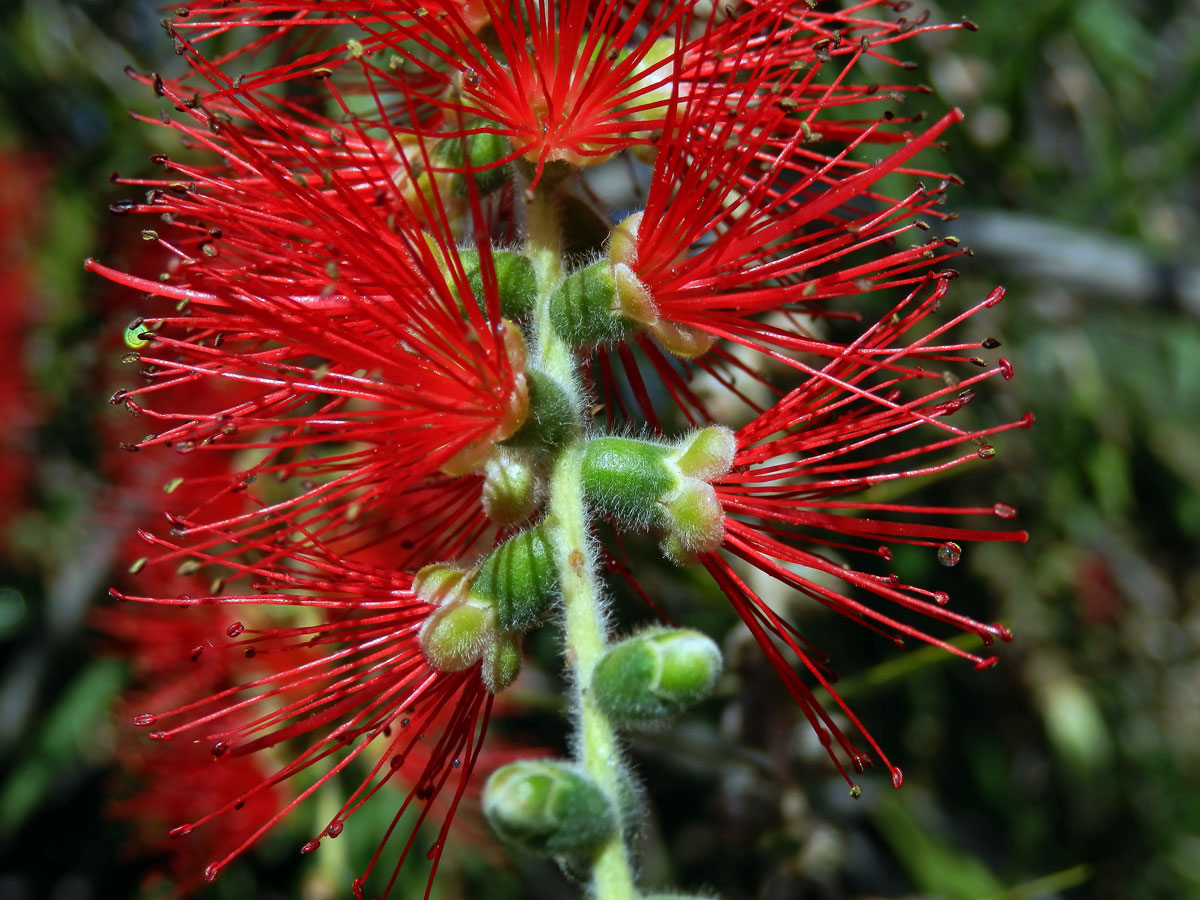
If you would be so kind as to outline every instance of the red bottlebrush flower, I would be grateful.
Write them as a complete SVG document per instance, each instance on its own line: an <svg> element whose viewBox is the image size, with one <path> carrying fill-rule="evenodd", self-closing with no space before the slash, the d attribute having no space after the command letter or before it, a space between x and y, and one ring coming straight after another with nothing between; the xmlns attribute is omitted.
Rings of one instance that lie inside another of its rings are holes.
<svg viewBox="0 0 1200 900"><path fill-rule="evenodd" d="M948 509L872 498L872 486L947 468L992 451L955 449L1021 423L979 429L954 421L976 381L1010 371L1004 361L971 379L929 387L928 364L961 361L978 345L944 343L947 326L927 322L953 273L930 270L958 252L953 238L911 241L924 216L938 218L943 185L884 193L885 176L936 178L914 158L962 116L955 110L918 132L912 120L857 112L901 89L860 79L860 62L891 63L890 45L927 26L875 17L883 1L825 13L795 0L762 0L737 7L610 0L343 3L189 4L167 26L193 71L179 80L145 79L178 110L171 126L199 158L160 159L165 177L125 182L149 192L116 210L161 216L143 235L173 257L156 280L87 264L116 283L144 291L155 306L127 335L146 383L115 397L157 430L129 449L173 448L226 462L187 470L166 533L139 532L151 550L132 567L218 576L203 597L155 586L115 596L165 606L265 607L256 621L231 627L223 652L266 664L252 675L137 717L156 740L202 743L219 764L263 750L284 761L275 774L177 828L189 833L298 777L307 786L276 804L207 868L209 877L329 780L365 762L368 773L305 851L353 826L353 813L407 770L412 784L367 869L371 874L397 830L404 834L387 892L426 818L442 819L432 866L479 755L495 692L516 677L522 637L562 603L583 737L578 761L510 771L492 796L500 833L519 839L555 812L557 787L534 803L501 804L539 784L576 790L590 827L536 834L535 848L583 862L627 838L629 794L612 722L659 716L617 663L604 701L583 702L609 651L587 529L599 514L628 529L658 529L670 560L705 565L761 644L843 772L868 760L819 705L780 645L823 687L831 682L826 662L741 579L732 556L875 631L939 642L907 619L919 613L990 640L1007 632L948 611L938 593L840 564L841 551L890 558L888 543L937 547L943 562L957 561L960 540L1024 540L1024 534L941 523L942 515L1010 515L1007 507ZM670 443L601 433L588 422L594 400L632 421L627 393L659 436L677 429L656 407L668 395L693 426L717 421L688 380L705 371L756 413L740 430L712 427ZM580 171L621 151L654 162L645 209L615 227ZM813 334L793 313L873 321L829 301L886 289L908 296L846 346ZM654 632L628 654L699 651L704 677L675 698L682 705L711 688L721 661L712 640ZM733 388L734 366L776 398L769 408ZM200 52L236 29L243 42L213 60ZM765 365L749 366L733 350L751 348Z"/></svg>
<svg viewBox="0 0 1200 900"><path fill-rule="evenodd" d="M222 858L250 838L257 825L281 803L278 790L254 791L270 776L259 757L247 757L215 762L206 747L191 745L174 748L126 745L119 750L122 769L133 782L128 794L123 787L106 812L110 818L133 824L133 835L127 851L132 858L164 858L162 869L149 873L144 882L148 890L166 878L172 896L183 897L197 892L204 884L203 871L213 858ZM217 828L203 830L190 840L180 840L180 832L170 833L176 823L246 797L250 797Z"/></svg>
<svg viewBox="0 0 1200 900"><path fill-rule="evenodd" d="M996 342L948 343L945 336L955 325L1003 299L999 287L976 306L939 325L927 321L946 294L951 279L928 276L884 317L847 346L826 346L827 362L796 356L787 362L804 380L736 432L714 423L670 443L601 436L589 446L583 466L584 491L592 506L619 529L652 529L662 537L662 550L677 565L699 562L709 571L783 679L842 774L850 781L839 753L860 773L871 761L823 709L806 682L806 675L828 691L899 785L903 776L832 688L836 676L827 659L749 585L727 557L735 557L792 590L893 641L915 637L987 668L996 661L956 647L928 632L917 616L976 635L986 644L1011 638L1004 626L981 623L949 608L945 592L900 582L898 575L872 572L850 561L856 553L889 563L896 544L930 548L943 566L957 565L967 541L1026 541L1026 532L947 522L950 517L1014 518L1016 510L1000 502L984 507L937 506L893 500L878 488L995 457L991 435L1032 425L1032 416L985 428L961 421L979 382L1013 374L1005 358L992 367L973 353ZM931 364L967 363L984 370L969 377L930 372ZM617 558L610 565L638 590L636 570ZM800 672L793 669L788 653L800 661Z"/></svg>
<svg viewBox="0 0 1200 900"><path fill-rule="evenodd" d="M264 153L255 140L229 125L217 139L202 128L177 125L184 135L223 155L219 167L189 166L164 160L174 177L133 183L151 187L148 203L122 205L118 211L163 214L174 222L169 238L156 229L143 233L175 255L157 282L118 272L89 259L87 267L122 285L142 289L169 308L136 322L131 338L148 383L114 397L160 429L129 449L168 445L180 452L260 453L244 477L267 475L313 482L289 500L257 509L240 520L247 528L307 514L343 522L380 503L393 514L397 498L423 479L468 468L493 442L516 432L528 414L524 340L502 317L491 256L485 241L475 265L483 295L478 305L461 301L474 293L446 219L435 236L421 230L414 215L398 218L369 205L335 174L328 185L310 183ZM199 513L175 523L192 532L208 527ZM437 217L437 190L427 211ZM275 122L264 108L261 121Z"/></svg>
<svg viewBox="0 0 1200 900"><path fill-rule="evenodd" d="M432 881L449 825L477 762L494 700L479 677L479 665L455 673L439 672L428 663L417 637L432 608L411 591L412 575L349 561L315 545L246 569L254 592L219 596L165 598L112 593L119 598L166 606L219 607L226 616L237 606L283 609L295 624L280 625L280 615L263 615L263 626L235 622L227 627L228 643L212 650L261 662L266 673L165 711L139 714L134 720L158 742L201 744L217 764L240 766L239 760L269 747L293 757L274 772L206 810L189 803L196 817L176 825L171 834L178 837L237 818L240 838L207 866L205 877L211 881L225 865L323 785L354 764L365 765L368 773L323 830L300 849L310 853L324 837L335 838L352 823L352 815L387 785L401 779L410 785L366 872L354 883L357 896L398 828L408 832L383 893L389 890L423 823L435 815L443 819L429 856ZM310 780L294 799L267 803L265 799L304 772ZM252 803L263 811L252 817L245 813Z"/></svg>
<svg viewBox="0 0 1200 900"><path fill-rule="evenodd" d="M108 815L134 825L128 852L137 857L164 857L162 872L177 895L190 894L245 849L308 796L289 777L324 767L342 753L338 772L360 755L379 774L365 795L381 791L423 820L450 825L470 772L441 757L450 738L438 731L456 689L437 686L435 673L425 665L415 637L427 608L409 595L376 603L363 587L361 572L371 568L324 552L328 564L360 575L332 574L336 597L314 585L313 551L231 535L232 550L208 532L197 538L174 531L172 541L139 532L154 548L137 559L123 581L153 601L99 609L92 620L113 648L132 663L133 691L121 705L123 717L146 727L155 710L176 710L181 727L152 735L167 740L121 744L116 760L130 785L120 788ZM203 509L230 511L243 495L218 488L245 480L228 472L230 456L196 453L179 458L162 502L200 503ZM379 546L364 554L395 560L462 553L446 544L443 530L425 536L411 523L453 525L441 507L454 493L437 490L437 509L413 492L407 532L420 537L407 548ZM411 716L418 740L401 749L405 761L377 765L378 746L388 744L388 724L380 740L360 707L407 682L390 700L400 707L411 699L397 732ZM126 488L143 487L148 494L127 496L143 519L154 501L148 491L160 488L165 459L120 454L121 459L139 461ZM280 697L296 697L292 728L266 713L279 714ZM221 596L195 596L196 579L220 570L210 589ZM366 641L375 653L390 642L395 649L391 656L355 654L354 641ZM430 789L430 779L447 767L451 796ZM461 690L474 702L492 704L474 672L475 687ZM280 768L280 742L303 757L293 766ZM354 711L363 716L359 747L349 747ZM309 590L315 596L283 598L268 592L269 586L289 591ZM258 612L267 628L254 630L251 609L259 601L271 610ZM299 622L306 610L315 625L280 628L281 621ZM343 818L306 845L341 832ZM367 798L360 792L342 813L347 817ZM248 578L254 579L253 594L232 592ZM332 715L345 727L330 738ZM258 553L257 565L248 567L240 558ZM386 599L404 593L375 586ZM257 735L241 743L230 734ZM305 754L305 740L320 746ZM112 594L128 600L129 589Z"/></svg>
<svg viewBox="0 0 1200 900"><path fill-rule="evenodd" d="M690 373L702 370L728 386L732 370L767 384L770 378L730 352L731 345L746 345L786 367L797 354L837 355L841 345L820 338L795 316L869 320L860 308L840 309L830 301L920 285L932 268L962 253L955 237L923 237L928 221L952 218L941 210L947 185L957 178L914 163L963 114L955 109L921 130L918 117L899 118L887 109L874 118L847 118L844 110L904 98L898 87L862 82L858 71L865 58L897 64L884 50L913 32L912 24L871 19L868 4L845 13L781 11L771 38L788 39L784 58L716 51L698 57L709 77L683 81L660 127L672 139L659 141L643 209L619 224L608 247L623 318L634 323L625 342L599 348L599 378L611 403L608 419L645 420L661 432L661 416L630 346L637 346L684 416L694 425L713 419L703 400L691 390ZM912 187L900 197L881 192L880 183L905 175ZM630 415L616 389L619 368L639 409ZM887 155L867 161L861 157L867 149Z"/></svg>
<svg viewBox="0 0 1200 900"><path fill-rule="evenodd" d="M917 216L938 217L944 186L933 191L919 185L906 198L890 199L875 192L872 187L892 172L942 178L932 171L903 168L908 161L962 116L954 110L883 159L867 165L853 160L851 153L886 121L871 123L845 147L828 156L804 139L787 107L765 105L738 119L717 120L700 103L686 105L676 125L687 137L660 152L650 184L645 211L630 227L634 241L628 252L629 266L651 295L660 317L676 329L708 335L698 346L706 350L716 338L788 347L787 335L773 336L755 317L767 312L799 310L819 315L826 309L817 302L921 282L934 259L957 255L956 240L936 237L912 246L893 246L905 233L924 225ZM673 332L651 331L672 349Z"/></svg>
<svg viewBox="0 0 1200 900"><path fill-rule="evenodd" d="M35 156L0 147L0 278L5 287L0 319L0 350L9 362L0 369L0 419L5 423L0 435L0 471L4 472L4 483L0 491L0 543L4 538L10 520L23 506L32 456L30 444L37 405L33 398L23 350L35 307L32 265L32 246L40 226L38 195L41 189L43 166Z"/></svg>
<svg viewBox="0 0 1200 900"><path fill-rule="evenodd" d="M1027 533L939 523L946 516L975 516L1010 520L1017 511L1002 503L980 508L949 508L870 499L872 487L955 468L969 462L996 456L989 436L1032 423L1032 416L988 428L955 425L953 418L972 400L976 384L996 376L1011 377L1012 369L1006 359L989 368L979 358L960 355L980 345L939 343L949 329L973 314L1002 300L999 288L977 306L915 338L910 336L943 299L949 282L918 287L884 319L819 369L810 369L806 381L736 433L737 450L729 473L712 480L724 517L723 550L847 618L897 642L914 637L987 668L996 661L957 648L907 621L915 615L978 635L986 645L1011 638L1004 626L983 624L948 608L949 597L943 592L902 584L896 576L871 573L841 561L836 553L863 554L888 562L896 544L931 548L943 566L957 565L962 552L960 541L1026 541ZM801 661L802 670L826 690L890 771L898 787L902 776L837 694L829 662L772 609L721 556L710 554L701 558L784 680L840 771L845 772L836 752L840 748L858 772L870 761L832 720L778 647L782 644ZM934 362L972 362L986 369L960 382L926 370Z"/></svg>
<svg viewBox="0 0 1200 900"><path fill-rule="evenodd" d="M164 872L147 875L147 882L166 876L176 897L191 894L203 884L203 869L212 859L224 857L250 838L260 822L286 801L286 789L277 785L268 790L254 790L270 778L259 756L217 761L203 745L164 746L121 740L116 759L124 780L108 810L109 817L132 824L132 835L126 850L132 857L165 857ZM198 693L217 692L236 684L236 670L246 664L223 649L228 614L218 606L199 607L181 616L177 610L131 609L124 605L96 611L91 621L106 637L113 650L131 662L134 693L122 703L121 713L128 718L146 708L171 707ZM203 830L194 841L175 840L170 832L180 821L198 817L245 796L250 798L218 828ZM159 585L163 593L172 593L169 582ZM184 579L174 578L176 591Z"/></svg>
<svg viewBox="0 0 1200 900"><path fill-rule="evenodd" d="M584 165L605 160L620 150L655 143L670 123L677 98L704 97L695 105L712 121L762 106L762 95L790 83L798 70L843 55L868 55L894 64L887 46L917 32L949 27L872 17L868 10L901 6L890 2L868 2L845 11L822 11L792 0L765 0L735 11L694 1L656 5L626 0L549 0L392 3L262 3L247 11L212 2L191 3L170 25L182 53L234 28L250 28L255 36L214 63L227 66L236 59L244 71L235 79L218 75L217 91L206 94L209 104L313 74L345 82L345 89L398 98L374 124L427 140L482 134L503 136L510 146L491 166L523 157L536 165L535 185L548 162ZM808 117L792 119L792 127L808 141L816 112L867 102L905 89L882 85L818 85L810 72L782 102ZM903 141L903 137L848 118L826 123L825 139L850 143ZM287 62L255 71L253 61L267 46L287 46ZM349 43L335 26L352 25L361 30ZM721 97L706 96L719 85Z"/></svg>
<svg viewBox="0 0 1200 900"><path fill-rule="evenodd" d="M207 596L154 579L135 599L167 606L291 606L296 614L264 616L262 627L232 625L226 646L205 646L203 654L267 662L254 676L220 685L199 685L135 719L167 746L202 743L214 765L228 764L240 790L216 803L179 806L175 837L202 830L212 819L236 820L235 839L205 844L216 855L206 871L208 879L312 793L349 767L366 765L368 774L325 829L302 849L339 834L353 813L379 792L406 783L396 816L356 890L381 859L397 828L409 834L384 890L388 890L425 820L443 822L430 858L436 871L442 842L477 760L493 701L475 666L453 674L434 669L418 639L432 609L411 591L414 570L429 562L478 554L496 532L479 507L481 478L467 473L493 442L516 433L528 413L524 338L503 316L496 273L486 240L472 259L456 245L436 185L416 199L394 195L385 210L338 176L308 184L250 133L217 119L201 108L194 115L204 126L175 125L186 138L220 154L217 165L167 162L171 177L142 183L151 193L145 204L122 204L116 211L164 214L170 221L142 234L175 257L156 282L89 262L87 266L122 286L139 288L166 308L137 320L126 334L147 385L113 396L158 432L125 449L173 448L186 455L169 485L168 535L139 532L152 549L130 568L140 578L174 566L181 575L215 576ZM292 748L292 761L254 783L244 757ZM265 107L248 107L258 126L279 126L282 144L302 155L304 139ZM170 799L153 791L122 808L151 815ZM282 789L301 772L314 781L291 800ZM417 221L442 223L436 235L421 229ZM379 181L395 186L381 162Z"/></svg>

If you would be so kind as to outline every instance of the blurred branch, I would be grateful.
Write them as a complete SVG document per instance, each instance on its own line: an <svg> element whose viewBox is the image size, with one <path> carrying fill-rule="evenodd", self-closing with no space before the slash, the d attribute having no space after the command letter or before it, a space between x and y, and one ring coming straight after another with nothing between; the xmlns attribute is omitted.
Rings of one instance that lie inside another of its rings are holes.
<svg viewBox="0 0 1200 900"><path fill-rule="evenodd" d="M1129 305L1157 306L1183 312L1200 319L1200 266L1162 263L1152 258L1140 244L1113 235L1030 215L991 210L970 210L954 223L955 234L975 251L977 256L1005 272L1055 282L1076 292L1099 295Z"/></svg>

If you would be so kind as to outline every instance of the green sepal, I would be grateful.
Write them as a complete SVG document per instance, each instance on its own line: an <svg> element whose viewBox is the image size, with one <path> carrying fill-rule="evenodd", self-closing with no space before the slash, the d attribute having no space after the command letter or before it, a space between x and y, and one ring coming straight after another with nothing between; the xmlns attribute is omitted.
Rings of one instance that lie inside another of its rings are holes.
<svg viewBox="0 0 1200 900"><path fill-rule="evenodd" d="M437 605L463 599L467 586L465 573L446 564L437 563L423 566L414 576L411 588L421 601L431 605Z"/></svg>
<svg viewBox="0 0 1200 900"><path fill-rule="evenodd" d="M722 664L720 650L711 639L699 632L687 629L651 628L608 649L594 668L590 689L598 705L614 721L622 723L650 723L672 716L708 696L721 672Z"/></svg>
<svg viewBox="0 0 1200 900"><path fill-rule="evenodd" d="M483 796L484 812L493 828L502 839L542 855L572 857L589 853L611 837L615 828L614 817L607 798L597 785L566 762L548 760L544 761L521 761L499 768L487 781Z"/></svg>
<svg viewBox="0 0 1200 900"><path fill-rule="evenodd" d="M681 452L677 460L677 464L681 472L687 476L707 481L728 473L737 450L737 440L734 432L724 426L711 426L699 430L687 436L682 443Z"/></svg>
<svg viewBox="0 0 1200 900"><path fill-rule="evenodd" d="M470 173L450 173L450 187L453 195L460 198L468 195L468 176L474 179L478 192L482 196L493 192L503 186L509 178L509 166L495 164L511 154L511 146L506 138L494 133L484 132L461 137L455 136L441 139L431 153L439 165L451 168L471 168Z"/></svg>
<svg viewBox="0 0 1200 900"><path fill-rule="evenodd" d="M491 254L495 272L501 315L515 320L526 318L532 313L538 290L536 271L532 261L519 253L494 249ZM486 313L485 297L479 252L474 249L459 249L458 255L466 275L468 285L480 310Z"/></svg>
<svg viewBox="0 0 1200 900"><path fill-rule="evenodd" d="M570 397L557 381L545 374L532 369L526 369L525 375L529 394L528 413L525 421L519 430L503 442L504 446L519 448L552 448L561 445L575 424L574 412Z"/></svg>
<svg viewBox="0 0 1200 900"><path fill-rule="evenodd" d="M567 343L577 347L587 347L614 342L629 336L635 329L635 323L620 316L620 305L611 261L604 259L572 273L556 289L550 300L550 320L555 330Z"/></svg>
<svg viewBox="0 0 1200 900"><path fill-rule="evenodd" d="M542 526L537 526L514 536L497 548L486 558L472 582L471 595L496 605L496 628L501 632L514 631L528 631L542 621L560 595L557 570L551 545Z"/></svg>
<svg viewBox="0 0 1200 900"><path fill-rule="evenodd" d="M616 437L604 437L588 441L581 468L581 478L585 499L595 509L632 528L662 527L667 524L666 512L659 500L677 487L678 477L667 461L673 448L652 442Z"/></svg>

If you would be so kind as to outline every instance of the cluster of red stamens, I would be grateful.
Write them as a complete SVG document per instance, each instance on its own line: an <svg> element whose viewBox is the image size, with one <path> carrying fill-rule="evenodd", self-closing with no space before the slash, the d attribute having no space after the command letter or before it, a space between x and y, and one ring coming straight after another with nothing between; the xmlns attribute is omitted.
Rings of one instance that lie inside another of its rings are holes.
<svg viewBox="0 0 1200 900"><path fill-rule="evenodd" d="M564 393L583 397L592 419L571 424L584 437L639 430L647 440L676 440L691 427L727 426L737 446L724 474L704 476L720 506L719 548L697 554L778 671L843 774L877 758L902 777L834 691L829 663L748 582L751 568L894 641L914 636L984 666L993 662L924 632L912 614L992 640L1009 633L949 610L946 595L858 565L891 560L894 545L924 547L952 566L966 541L1025 540L1024 533L950 520L1014 516L1004 504L962 509L872 499L872 487L994 456L991 437L1029 420L983 427L960 421L977 384L1012 370L978 357L997 342L952 340L947 334L1004 293L939 322L959 242L939 232L948 177L919 161L962 115L956 109L927 124L891 109L913 89L891 80L898 41L940 27L903 17L905 3L870 0L842 9L814 9L804 0L750 0L730 6L641 0L290 2L190 2L164 23L191 69L181 79L143 78L177 113L162 118L191 152L155 158L165 175L119 181L146 193L114 209L148 217L142 236L169 260L160 272L130 274L90 260L88 268L146 296L145 313L126 332L143 383L113 395L153 431L128 451L204 457L205 465L180 460L164 527L138 532L148 548L132 564L136 588L112 591L119 600L231 613L213 646L237 663L192 698L159 697L168 710L137 715L157 741L205 747L217 769L255 754L270 770L174 829L181 836L219 817L248 823L207 868L209 878L303 801L346 772L359 784L305 852L351 828L353 812L398 781L402 800L364 878L400 829L387 892L426 819L437 816L433 870L479 754L494 700L475 666L451 672L430 659L421 631L436 608L417 573L438 564L464 574L543 512L544 490L502 521L483 506L495 448L517 447L535 475L547 466L544 382L533 361L547 349L539 305L556 290L536 264L530 306L516 306L508 267L532 258L528 205L551 190L562 215L566 260L617 273L610 338L575 347L581 380ZM603 165L628 168L630 219L613 215L590 178ZM834 713L820 707L812 683L834 696ZM872 753L856 748L843 721L863 735ZM613 559L613 565L637 580L637 561ZM961 364L980 367L965 379L942 371ZM203 579L198 590L177 591L180 579Z"/></svg>

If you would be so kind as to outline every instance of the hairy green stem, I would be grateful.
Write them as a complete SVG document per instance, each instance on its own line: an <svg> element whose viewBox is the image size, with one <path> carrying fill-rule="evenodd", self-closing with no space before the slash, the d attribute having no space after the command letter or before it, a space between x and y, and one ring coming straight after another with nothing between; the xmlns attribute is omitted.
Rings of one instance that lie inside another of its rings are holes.
<svg viewBox="0 0 1200 900"><path fill-rule="evenodd" d="M566 656L573 673L572 704L577 720L576 754L586 771L608 797L618 824L615 835L599 850L594 861L592 885L594 900L632 900L635 896L632 867L623 834L622 816L627 778L616 732L610 720L597 706L589 688L593 670L607 646L607 624L601 600L594 555L589 544L580 475L583 447L581 440L564 450L552 475L550 493L550 514L563 597Z"/></svg>
<svg viewBox="0 0 1200 900"><path fill-rule="evenodd" d="M550 297L562 276L561 227L552 188L542 187L526 205L526 252L537 266L540 290L535 312L536 357L538 366L567 390L576 412L576 431L560 451L551 477L547 520L563 595L565 656L572 673L571 703L579 733L574 747L577 761L607 796L618 824L615 834L597 850L593 863L591 890L592 900L634 900L636 895L630 851L625 842L622 820L628 781L615 727L594 702L589 689L593 670L607 646L608 630L595 557L590 541L580 473L584 447L582 397L576 370L576 355L551 326L549 314Z"/></svg>
<svg viewBox="0 0 1200 900"><path fill-rule="evenodd" d="M568 394L578 414L580 410L580 399L575 369L576 361L572 350L555 331L551 323L549 311L550 299L563 276L561 227L557 202L547 187L542 187L525 205L526 255L534 262L539 288L539 295L535 306L533 326L536 364L547 374L555 378Z"/></svg>

